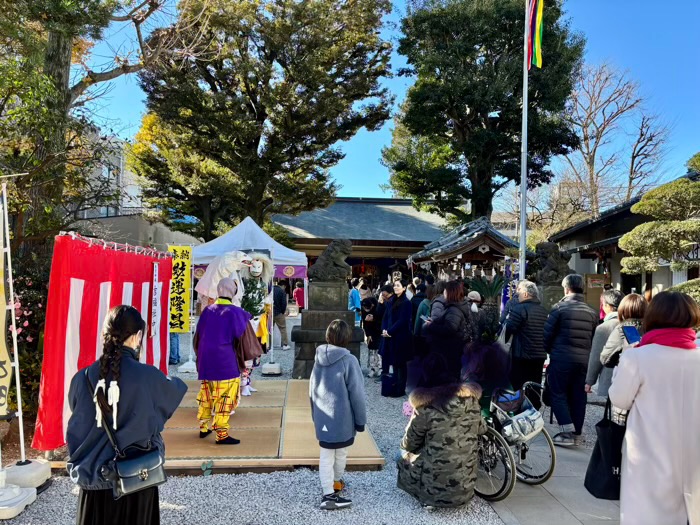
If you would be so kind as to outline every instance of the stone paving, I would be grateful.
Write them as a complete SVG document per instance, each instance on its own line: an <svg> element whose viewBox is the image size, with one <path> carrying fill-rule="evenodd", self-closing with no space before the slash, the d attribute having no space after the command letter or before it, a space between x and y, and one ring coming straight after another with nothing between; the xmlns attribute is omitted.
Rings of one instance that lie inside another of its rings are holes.
<svg viewBox="0 0 700 525"><path fill-rule="evenodd" d="M590 455L590 449L575 449L557 448L557 464L554 476L542 486L529 486L518 482L512 494L504 501L491 504L506 525L619 525L619 502L613 501L599 500L590 495L584 487L583 482Z"/></svg>

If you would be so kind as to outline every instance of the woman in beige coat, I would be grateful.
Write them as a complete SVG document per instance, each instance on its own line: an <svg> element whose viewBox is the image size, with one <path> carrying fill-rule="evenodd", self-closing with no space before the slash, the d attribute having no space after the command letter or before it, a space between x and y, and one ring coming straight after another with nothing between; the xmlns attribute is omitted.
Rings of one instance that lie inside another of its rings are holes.
<svg viewBox="0 0 700 525"><path fill-rule="evenodd" d="M700 525L700 420L700 350L696 346L696 336L694 328L700 325L700 306L688 295L676 292L663 292L655 296L648 308L644 320L645 333L639 347L623 353L608 394L615 407L630 410L624 444L621 478L621 525Z"/></svg>

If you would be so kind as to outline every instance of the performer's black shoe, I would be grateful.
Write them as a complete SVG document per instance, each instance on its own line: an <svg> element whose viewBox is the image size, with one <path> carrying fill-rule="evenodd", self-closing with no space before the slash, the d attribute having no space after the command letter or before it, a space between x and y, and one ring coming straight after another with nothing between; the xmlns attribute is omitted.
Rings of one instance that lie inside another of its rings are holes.
<svg viewBox="0 0 700 525"><path fill-rule="evenodd" d="M227 437L221 440L217 440L216 443L218 445L235 445L240 443L240 440L234 438L230 436L227 436Z"/></svg>
<svg viewBox="0 0 700 525"><path fill-rule="evenodd" d="M200 431L199 435L200 439L206 438L206 437L212 433L212 430L207 430L206 432Z"/></svg>

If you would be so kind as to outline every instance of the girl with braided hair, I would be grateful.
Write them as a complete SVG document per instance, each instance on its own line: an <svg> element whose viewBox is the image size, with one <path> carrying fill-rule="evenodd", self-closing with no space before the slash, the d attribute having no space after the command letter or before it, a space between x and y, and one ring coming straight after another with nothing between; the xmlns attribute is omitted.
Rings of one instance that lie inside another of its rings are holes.
<svg viewBox="0 0 700 525"><path fill-rule="evenodd" d="M183 381L177 378L168 378L159 369L139 362L138 357L146 324L138 311L131 306L123 305L111 309L105 320L102 337L103 343L103 355L87 369L80 370L72 379L68 396L69 407L72 413L68 422L66 438L70 457L67 466L72 481L80 486L80 491L76 524L81 525L105 525L131 523L150 525L160 523L158 491L156 486L114 500L110 481L106 481L102 476L102 467L115 457L103 425L110 425L121 450L134 446L145 448L156 447L165 456L164 443L160 434L165 424L179 405L187 389Z"/></svg>

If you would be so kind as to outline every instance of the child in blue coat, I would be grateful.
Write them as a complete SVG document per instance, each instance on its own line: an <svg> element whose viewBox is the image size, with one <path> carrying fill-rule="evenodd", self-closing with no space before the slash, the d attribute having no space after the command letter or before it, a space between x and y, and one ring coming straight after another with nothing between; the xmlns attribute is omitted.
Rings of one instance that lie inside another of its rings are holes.
<svg viewBox="0 0 700 525"><path fill-rule="evenodd" d="M331 510L349 507L352 502L341 495L345 485L342 480L350 446L353 444L356 432L363 432L366 424L366 412L364 382L363 376L359 362L346 348L352 337L352 328L343 320L333 320L327 329L326 336L327 344L317 347L314 367L310 379L310 395L313 421L321 449L319 471L323 493L320 509Z"/></svg>

